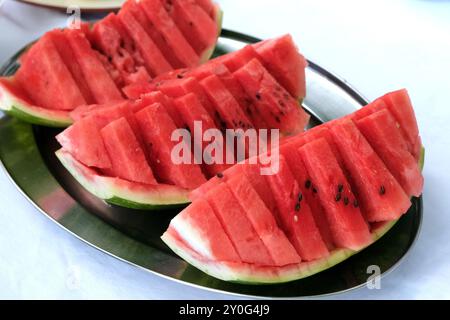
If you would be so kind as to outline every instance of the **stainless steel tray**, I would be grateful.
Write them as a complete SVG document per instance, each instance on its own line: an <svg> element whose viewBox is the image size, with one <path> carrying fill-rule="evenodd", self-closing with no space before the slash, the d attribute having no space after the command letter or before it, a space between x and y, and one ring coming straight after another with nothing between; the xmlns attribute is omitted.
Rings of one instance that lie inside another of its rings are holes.
<svg viewBox="0 0 450 320"><path fill-rule="evenodd" d="M93 196L82 188L62 166L53 153L59 147L54 137L59 131L54 129L29 125L0 112L0 160L12 181L28 201L32 202L41 213L81 240L121 260L163 277L189 285L231 294L264 297L303 297L338 293L364 285L370 275L366 272L369 265L377 265L384 274L399 264L413 244L418 234L422 218L422 198L414 198L412 206L391 231L373 245L344 262L328 270L308 278L285 284L256 286L229 283L212 278L186 263L170 251L159 238L178 211L138 211L109 205ZM306 71L307 79L307 97L303 102L304 108L312 114L311 126L336 118L354 111L367 103L366 99L343 80L310 61ZM258 39L228 30L223 30L215 54L219 55L239 48ZM17 68L17 58L22 52L18 52L0 71L0 75L11 75Z"/></svg>

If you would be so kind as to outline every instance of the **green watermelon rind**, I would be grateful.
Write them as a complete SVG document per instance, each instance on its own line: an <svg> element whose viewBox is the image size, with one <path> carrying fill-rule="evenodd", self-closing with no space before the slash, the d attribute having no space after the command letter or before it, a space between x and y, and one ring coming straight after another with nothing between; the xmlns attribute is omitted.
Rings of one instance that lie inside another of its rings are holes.
<svg viewBox="0 0 450 320"><path fill-rule="evenodd" d="M188 198L189 190L170 185L162 184L155 186L148 186L136 183L129 182L118 178L109 177L100 175L78 161L69 153L61 149L55 152L55 154L63 165L84 188L95 196L111 204L134 209L155 211L156 210L177 208L186 206L189 202Z"/></svg>
<svg viewBox="0 0 450 320"><path fill-rule="evenodd" d="M234 268L225 263L210 261L201 261L198 259L187 250L182 248L178 242L171 234L166 232L161 238L176 254L193 266L209 275L222 280L236 283L257 285L266 284L284 283L305 278L326 270L340 263L366 248L379 239L391 229L395 225L398 220L387 222L387 223L372 233L373 242L357 251L346 249L341 249L335 250L326 258L309 262L305 262L295 265L280 268L274 267L268 267L263 271L257 271L249 264L242 263Z"/></svg>
<svg viewBox="0 0 450 320"><path fill-rule="evenodd" d="M214 52L217 42L217 41L220 36L222 30L223 16L223 12L217 3L215 7L216 9L216 21L218 29L216 40L216 42L214 43L208 48L203 52L200 58L200 64L206 63L212 56Z"/></svg>
<svg viewBox="0 0 450 320"><path fill-rule="evenodd" d="M0 109L10 115L28 123L52 127L66 127L73 123L73 121L70 117L68 111L55 110L47 109L32 105L16 96L0 83Z"/></svg>
<svg viewBox="0 0 450 320"><path fill-rule="evenodd" d="M242 263L238 264L234 264L211 261L199 260L195 254L191 254L191 250L178 240L173 237L169 232L164 233L160 239L179 256L193 266L209 275L222 280L236 283L256 285L261 284L268 284L283 283L302 279L324 271L346 260L352 256L363 250L384 236L399 220L394 220L386 222L375 230L372 231L372 242L359 250L341 249L334 250L327 258L322 259L279 268L273 267L268 267L263 270L256 270L249 264ZM422 146L420 157L418 161L420 169L423 170L425 158L425 150Z"/></svg>

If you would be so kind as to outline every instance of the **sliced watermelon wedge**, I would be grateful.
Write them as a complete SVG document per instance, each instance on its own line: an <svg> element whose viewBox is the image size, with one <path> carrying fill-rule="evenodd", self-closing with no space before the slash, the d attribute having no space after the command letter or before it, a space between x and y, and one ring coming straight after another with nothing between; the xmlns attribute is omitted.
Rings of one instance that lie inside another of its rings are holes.
<svg viewBox="0 0 450 320"><path fill-rule="evenodd" d="M237 221L242 221L235 208L224 203L231 203L228 195L221 197L230 190L243 208L240 214L251 221L256 209L260 212L266 207L290 244L285 246L295 248L302 261L296 262L276 263L276 268L263 255L259 263L228 261L219 261L205 257L194 249L194 244L185 235L189 230L176 229L176 235L171 224L162 238L176 253L199 269L222 280L249 283L276 283L297 280L327 269L365 248L385 234L409 208L410 202L396 177L407 177L411 185L417 188L424 182L421 176L405 175L405 167L394 162L412 158L388 109L383 108L359 118L354 114L326 124L288 139L280 148L279 162L273 157L270 166L274 174L263 177L259 170L263 166L256 164L263 154L234 166L192 192L190 196L194 204L206 194L215 202L216 216L233 218L220 221L229 239L255 239L254 230L262 238L260 232L277 229L268 227L267 215L257 218L264 225L252 222L254 229L239 228ZM318 204L325 218L317 219L309 204ZM265 248L280 247L284 240L273 240L269 245L264 242ZM276 255L274 250L268 250L274 263L283 253ZM323 240L322 234L331 234L331 246ZM211 241L207 238L197 239L195 245ZM421 149L419 167L423 167L424 153ZM387 135L394 136L392 149L387 147L391 142ZM326 224L328 231L319 227L318 221ZM272 198L268 197L267 189L271 189ZM402 149L401 153L394 153L395 148ZM380 182L386 187L380 189ZM228 186L225 191L224 184Z"/></svg>
<svg viewBox="0 0 450 320"><path fill-rule="evenodd" d="M104 200L109 203L130 208L150 210L165 209L172 207L178 207L186 205L189 201L188 196L189 191L185 189L171 185L164 184L150 185L131 182L119 178L109 177L101 175L96 171L84 165L78 161L68 152L61 149L56 152L56 155L64 166L76 179L84 188L99 198Z"/></svg>
<svg viewBox="0 0 450 320"><path fill-rule="evenodd" d="M44 108L34 105L31 101L26 92L25 92L19 87L14 84L13 78L0 78L0 109L12 116L16 117L26 122L51 127L66 127L73 123L68 111Z"/></svg>

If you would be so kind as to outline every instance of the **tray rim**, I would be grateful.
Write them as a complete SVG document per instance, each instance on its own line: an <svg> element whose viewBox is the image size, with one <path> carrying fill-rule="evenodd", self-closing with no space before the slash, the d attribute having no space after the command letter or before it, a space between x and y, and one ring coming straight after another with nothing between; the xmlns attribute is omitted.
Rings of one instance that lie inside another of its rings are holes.
<svg viewBox="0 0 450 320"><path fill-rule="evenodd" d="M213 288L175 278L144 267L108 251L90 242L66 227L48 214L29 196L25 192L14 179L4 164L0 156L0 167L12 184L27 201L42 214L60 227L86 244L110 256L144 271L167 280L198 289L219 294L227 295L235 297L246 298L275 300L317 299L335 296L359 289L365 286L366 282L352 287L338 291L321 294L290 297L266 296L248 294L240 293ZM369 103L369 100L363 96L360 92L341 77L308 59L308 67L319 73L338 86L358 102L362 105ZM417 198L418 225L414 237L410 243L408 250L390 267L379 275L381 280L394 271L408 257L415 246L421 233L423 221L423 194ZM223 28L220 37L243 42L253 43L261 41L261 39L238 32ZM0 75L6 71L8 66L20 56L27 48L30 44L27 44L15 54L4 62L0 67ZM56 181L60 187L64 190L58 181ZM109 224L111 228L117 229ZM29 124L31 129L33 125Z"/></svg>

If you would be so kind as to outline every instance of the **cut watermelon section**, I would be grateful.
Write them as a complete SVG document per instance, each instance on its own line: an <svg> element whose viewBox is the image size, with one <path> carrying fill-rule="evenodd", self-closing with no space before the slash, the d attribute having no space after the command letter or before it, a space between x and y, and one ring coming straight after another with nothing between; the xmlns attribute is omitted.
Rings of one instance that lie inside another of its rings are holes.
<svg viewBox="0 0 450 320"><path fill-rule="evenodd" d="M73 110L77 105L87 104L70 71L64 63L55 46L49 36L45 36L35 43L27 53L26 58L21 60L21 66L15 76L15 81L37 105L43 108L61 110Z"/></svg>
<svg viewBox="0 0 450 320"><path fill-rule="evenodd" d="M308 261L325 257L329 254L328 250L315 223L311 210L307 202L303 198L303 193L288 166L283 156L280 156L275 173L267 176L270 188L274 197L277 206L278 220L284 231L302 259Z"/></svg>
<svg viewBox="0 0 450 320"><path fill-rule="evenodd" d="M179 68L192 68L208 60L212 54L221 28L222 16L219 6L208 0L199 3L181 0L172 2L174 10L165 7L170 4L157 0L127 0L118 14L112 13L94 23L82 23L80 30L62 30L56 29L47 33L29 48L19 59L21 66L13 79L1 79L2 83L14 81L17 91L2 84L0 89L8 99L4 98L0 108L25 121L40 125L63 127L72 123L67 112L80 106L109 103L123 98L121 90L128 86L123 92L130 94L134 85L144 87L152 78ZM136 92L135 98L139 98Z"/></svg>
<svg viewBox="0 0 450 320"><path fill-rule="evenodd" d="M60 149L55 154L64 166L76 179L84 188L97 197L104 200L109 203L125 207L138 209L153 210L184 206L188 201L188 190L176 186L164 184L152 185L145 185L113 177L108 177L98 174L98 172L84 165L78 161L67 151Z"/></svg>
<svg viewBox="0 0 450 320"><path fill-rule="evenodd" d="M77 30L66 30L65 32L68 45L70 45L76 60L80 67L84 76L84 78L97 103L105 103L116 100L122 99L122 96L116 85L105 68L83 33ZM78 105L86 104L84 103L79 103Z"/></svg>
<svg viewBox="0 0 450 320"><path fill-rule="evenodd" d="M151 169L148 164L143 150L128 122L125 118L121 118L110 123L101 130L101 135L111 162L112 167L110 171L110 175L116 177L124 179L132 182L136 182L146 184L157 184Z"/></svg>
<svg viewBox="0 0 450 320"><path fill-rule="evenodd" d="M136 118L138 122L147 147L151 156L151 165L159 181L176 185L188 189L192 189L197 187L206 181L198 165L194 164L175 164L172 160L172 151L176 143L171 140L172 133L176 130L175 124L161 104L154 104L136 113ZM186 147L187 151L191 149Z"/></svg>
<svg viewBox="0 0 450 320"><path fill-rule="evenodd" d="M332 134L335 142L344 161L345 166L349 173L353 185L357 193L366 218L369 222L388 221L397 219L408 210L411 204L409 199L398 182L392 175L361 133L351 120L344 120L329 129Z"/></svg>
<svg viewBox="0 0 450 320"><path fill-rule="evenodd" d="M280 230L272 214L266 206L248 179L244 176L235 176L226 182L235 197L234 201L237 201L245 212L247 217L268 251L271 257L274 262L275 266L283 266L289 264L298 263L302 260L281 229Z"/></svg>
<svg viewBox="0 0 450 320"><path fill-rule="evenodd" d="M408 152L407 145L403 138L399 129L396 125L395 120L388 110L384 109L355 122L359 129L396 179L401 185L408 196L419 196L423 188L423 178L417 163L413 156Z"/></svg>
<svg viewBox="0 0 450 320"><path fill-rule="evenodd" d="M210 204L224 229L243 262L260 264L270 266L275 265L267 249L254 229L250 221L246 216L242 214L243 210L234 198L229 188L226 184L219 184L216 188L205 195L206 199Z"/></svg>
<svg viewBox="0 0 450 320"><path fill-rule="evenodd" d="M263 154L231 167L190 193L193 204L209 195L213 195L207 200L217 202L214 211L218 217L226 217L230 220L220 220L236 251L248 245L237 246L238 241L231 238L246 235L253 241L256 233L262 241L275 265L271 267L266 262L254 263L221 261L206 258L193 248L196 244L182 236L187 230L169 228L162 236L163 241L185 260L212 276L223 280L250 283L277 283L301 279L331 267L366 247L381 237L391 228L410 205L409 200L396 178L402 179L418 189L423 183L422 176L406 175L404 164L395 164L414 158L407 150L407 144L386 104L377 103L381 108L373 112L361 111L289 138L279 148L280 157L278 163L274 157L270 165L273 175L262 176L261 164L249 164L262 158ZM292 263L284 256L282 247L295 248L300 260ZM268 242L263 236L275 236L280 228L287 239ZM229 191L241 207L240 212L229 196ZM245 221L246 226L240 229L237 221ZM389 187L390 193L387 188L378 189L380 182ZM421 152L419 167L423 166L423 152ZM243 217L249 220L254 230L249 229L248 223ZM208 243L210 238L206 237L199 242ZM374 204L378 213L371 211Z"/></svg>
<svg viewBox="0 0 450 320"><path fill-rule="evenodd" d="M237 71L234 74L244 89L251 98L254 104L259 108L259 112L267 124L272 128L279 128L282 132L289 133L295 133L303 131L310 117L305 112L301 110L298 102L280 85L276 81L257 59L253 60Z"/></svg>
<svg viewBox="0 0 450 320"><path fill-rule="evenodd" d="M156 28L166 41L166 45L173 50L174 53L178 60L185 66L196 66L199 62L199 58L197 54L178 28L175 23L166 11L161 1L159 0L142 0L138 2L147 16L152 22L155 28Z"/></svg>
<svg viewBox="0 0 450 320"><path fill-rule="evenodd" d="M27 93L21 88L14 83L13 78L0 78L0 110L4 111L10 115L29 123L52 127L66 127L72 123L72 120L68 111L43 108L34 105Z"/></svg>

